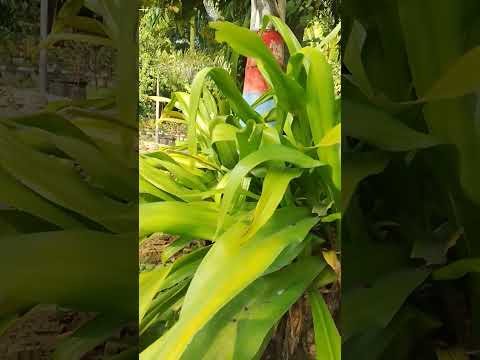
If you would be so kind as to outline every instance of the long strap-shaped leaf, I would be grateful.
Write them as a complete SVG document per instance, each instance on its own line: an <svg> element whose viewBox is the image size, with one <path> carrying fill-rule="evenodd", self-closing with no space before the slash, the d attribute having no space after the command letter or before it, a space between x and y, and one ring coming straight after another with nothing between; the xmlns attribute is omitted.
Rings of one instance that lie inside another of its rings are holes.
<svg viewBox="0 0 480 360"><path fill-rule="evenodd" d="M159 359L168 360L178 360L195 335L200 331L219 310L256 279L271 265L284 248L293 243L300 243L318 220L309 216L307 209L297 208L286 208L278 211L267 224L251 239L245 242L241 236L248 224L240 222L232 226L212 248L198 269L186 295L179 320L169 332L146 349L140 356L141 360Z"/></svg>
<svg viewBox="0 0 480 360"><path fill-rule="evenodd" d="M345 170L342 175L342 182L343 186L341 194L342 208L345 211L348 207L350 200L354 193L358 184L365 178L371 175L381 173L387 165L389 161L389 157L387 153L377 151L375 152L368 152L350 153L344 159L344 166Z"/></svg>
<svg viewBox="0 0 480 360"><path fill-rule="evenodd" d="M315 335L316 355L316 360L341 360L341 339L338 330L326 304L322 296L319 295L318 291L314 290L308 293L308 298L311 304L314 326Z"/></svg>
<svg viewBox="0 0 480 360"><path fill-rule="evenodd" d="M356 335L367 332L373 328L384 328L391 322L393 318L410 294L418 286L423 283L430 273L430 269L413 269L409 268L400 270L386 275L377 280L370 288L365 288L359 287L350 290L343 295L342 306L342 310L351 315L342 318L342 341L344 342ZM391 284L396 284L393 289Z"/></svg>
<svg viewBox="0 0 480 360"><path fill-rule="evenodd" d="M261 116L253 110L243 98L235 83L228 73L225 69L208 67L200 71L196 76L192 84L192 89L190 99L188 115L189 121L188 132L189 150L191 155L196 155L197 151L197 115L199 110L200 102L207 76L210 76L222 92L223 95L227 98L235 113L246 121L253 118L256 122L261 122L263 121Z"/></svg>
<svg viewBox="0 0 480 360"><path fill-rule="evenodd" d="M65 229L76 228L82 228L84 225L66 212L24 185L1 168L0 169L0 200L4 205L8 205L20 210L41 218L51 223L59 226Z"/></svg>
<svg viewBox="0 0 480 360"><path fill-rule="evenodd" d="M0 143L4 149L0 154L0 165L14 177L34 191L54 203L78 213L104 226L111 231L119 232L126 229L131 229L131 224L117 220L115 216L120 213L123 215L129 211L128 207L107 197L101 192L95 189L82 179L75 170L72 162L66 162L58 158L54 158L36 151L16 140L12 132L7 130L4 126L0 125ZM57 182L60 177L63 182Z"/></svg>
<svg viewBox="0 0 480 360"><path fill-rule="evenodd" d="M253 359L266 339L269 331L296 300L300 297L307 287L326 265L319 258L307 257L272 274L260 278L243 291L221 310L194 338L183 355L181 360L212 360L216 359L249 360Z"/></svg>
<svg viewBox="0 0 480 360"><path fill-rule="evenodd" d="M132 255L138 247L135 234L113 235L100 232L81 230L71 230L39 233L1 238L2 250L0 254L0 273L8 275L0 283L0 317L4 314L14 312L39 303L53 303L88 311L96 311L114 315L120 318L133 320L137 319L138 283L138 265ZM20 270L12 272L13 267Z"/></svg>
<svg viewBox="0 0 480 360"><path fill-rule="evenodd" d="M155 232L162 232L177 235L185 235L195 237L200 239L213 240L216 228L216 221L218 216L218 212L214 203L208 202L186 203L167 201L169 202L161 202L145 204L141 204L139 208L139 235L140 239Z"/></svg>
<svg viewBox="0 0 480 360"><path fill-rule="evenodd" d="M302 51L310 62L307 81L306 107L311 131L314 143L319 144L325 135L336 125L335 96L333 80L331 68L325 57L319 49L311 48L304 48ZM318 159L330 165L331 167L332 181L337 191L341 190L340 157L340 145L334 145L327 149L319 148L317 150Z"/></svg>
<svg viewBox="0 0 480 360"><path fill-rule="evenodd" d="M163 282L165 278L168 274L172 266L165 267L161 266L153 270L148 272L144 272L140 274L139 285L139 324L141 323L144 316L150 306L151 302L162 286Z"/></svg>
<svg viewBox="0 0 480 360"><path fill-rule="evenodd" d="M222 206L218 221L218 232L220 232L223 226L225 218L231 210L235 199L236 194L241 184L243 177L245 176L253 169L264 162L273 160L291 163L301 168L312 168L324 165L321 161L315 160L300 152L291 148L281 145L266 145L255 152L250 154L239 162L232 171L225 189L225 193L222 202Z"/></svg>
<svg viewBox="0 0 480 360"><path fill-rule="evenodd" d="M381 149L389 151L406 151L426 148L438 145L442 143L439 139L432 135L416 131L392 116L388 113L370 105L353 102L342 98L342 115L348 120L343 123L343 129L345 134L375 146Z"/></svg>
<svg viewBox="0 0 480 360"><path fill-rule="evenodd" d="M183 186L174 181L168 172L158 169L153 166L148 162L140 158L139 167L140 175L147 181L156 187L165 192L180 199L184 199L184 195L190 194L194 194L194 191Z"/></svg>
<svg viewBox="0 0 480 360"><path fill-rule="evenodd" d="M173 201L177 200L174 197L162 190L156 187L146 180L140 175L139 178L139 194L142 195L146 194L154 196L158 200Z"/></svg>
<svg viewBox="0 0 480 360"><path fill-rule="evenodd" d="M305 101L305 97L303 88L291 78L287 77L274 57L258 35L248 29L226 22L215 22L210 25L216 30L216 40L220 42L226 42L237 52L247 57L255 59L259 68L268 81L270 82L279 100L278 105L288 111L295 111L301 109Z"/></svg>
<svg viewBox="0 0 480 360"><path fill-rule="evenodd" d="M480 273L480 258L465 258L451 263L445 266L434 271L432 275L435 280L448 280L457 279L462 277L469 273Z"/></svg>
<svg viewBox="0 0 480 360"><path fill-rule="evenodd" d="M480 62L480 46L477 46L466 53L457 60L455 62L445 73L442 77L435 82L431 89L427 92L426 97L427 100L449 99L454 98L461 97L470 93L476 92L480 87L480 72L478 72L478 65Z"/></svg>
<svg viewBox="0 0 480 360"><path fill-rule="evenodd" d="M272 169L268 171L263 183L262 193L255 209L253 220L247 232L243 237L247 239L254 235L270 218L274 213L282 200L289 184L292 180L298 177L302 174L303 169Z"/></svg>
<svg viewBox="0 0 480 360"><path fill-rule="evenodd" d="M79 360L87 353L92 350L113 335L114 331L119 329L125 322L114 317L110 317L102 315L98 315L97 317L86 324L79 329L73 334L62 341L57 345L52 358L54 360Z"/></svg>
<svg viewBox="0 0 480 360"><path fill-rule="evenodd" d="M417 93L421 96L434 97L449 97L471 91L472 87L471 81L476 75L470 75L470 71L478 73L472 66L478 57L478 51L472 53L472 58L464 54L464 34L465 30L462 25L464 8L463 3L452 0L445 0L441 2L429 0L420 2L409 0L399 2L399 13L414 85ZM425 105L423 109L425 119L431 130L432 134L456 146L458 150L460 175L461 184L465 192L476 204L480 204L480 191L478 185L480 181L480 171L478 167L480 160L480 143L478 133L478 127L475 122L473 108L467 98L459 97L455 99L440 101L433 101ZM470 67L460 72L457 64L463 58L464 64ZM453 73L460 77L453 78ZM440 23L438 19L446 19ZM447 86L452 92L446 90Z"/></svg>
<svg viewBox="0 0 480 360"><path fill-rule="evenodd" d="M194 174L187 169L177 163L173 160L156 159L147 157L142 157L140 161L145 161L156 167L165 168L172 175L177 179L177 181L190 188L196 190L201 190L203 191L207 190L205 183L202 178Z"/></svg>

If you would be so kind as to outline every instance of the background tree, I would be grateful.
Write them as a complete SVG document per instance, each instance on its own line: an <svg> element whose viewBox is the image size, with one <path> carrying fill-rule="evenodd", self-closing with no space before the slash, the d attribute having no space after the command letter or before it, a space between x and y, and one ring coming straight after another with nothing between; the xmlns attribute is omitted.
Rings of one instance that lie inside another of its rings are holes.
<svg viewBox="0 0 480 360"><path fill-rule="evenodd" d="M154 103L147 97L156 93L157 74L159 75L160 95L168 97L174 92L187 89L196 72L206 66L220 66L235 72L241 88L243 82L245 59L241 58L237 61L229 49L215 42L213 30L208 26L209 21L226 20L247 27L250 23L251 0L195 0L191 1L179 0L144 0L142 4L140 28L140 117L144 120L153 119L155 112ZM294 30L297 37L304 40L306 45L319 46L322 39L333 30L339 22L338 1L328 0L317 1L307 0L296 1L288 0L286 4L286 22ZM338 52L332 51L329 59L334 69L337 92L339 94L340 84L339 78L340 69ZM143 121L142 125L148 125L149 121Z"/></svg>

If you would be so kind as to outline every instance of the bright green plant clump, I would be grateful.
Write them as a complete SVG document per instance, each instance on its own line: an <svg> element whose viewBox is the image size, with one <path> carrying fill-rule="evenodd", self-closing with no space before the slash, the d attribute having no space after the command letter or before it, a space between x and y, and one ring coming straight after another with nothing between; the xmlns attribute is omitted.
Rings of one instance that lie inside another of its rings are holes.
<svg viewBox="0 0 480 360"><path fill-rule="evenodd" d="M290 55L287 71L282 70L256 33L226 22L213 23L217 41L226 43L239 54L254 58L272 89L257 103L273 97L277 105L263 117L246 103L230 74L221 68L205 68L194 78L190 93L176 92L162 114L163 120L174 119L188 124L188 137L185 142L140 156L140 242L156 232L181 236L164 251L164 264L140 274L140 325L141 359L234 359L243 360L260 358L278 321L303 294L308 292L315 324L318 359L340 359L340 337L319 289L336 281L335 251L339 245L340 193L340 128L339 99L335 98L331 68L321 50L313 47L302 48L288 27L277 18L265 19L272 22L285 39ZM208 245L172 262L169 258L196 238L205 240ZM218 94L212 94L206 85L207 80L213 81L219 89Z"/></svg>

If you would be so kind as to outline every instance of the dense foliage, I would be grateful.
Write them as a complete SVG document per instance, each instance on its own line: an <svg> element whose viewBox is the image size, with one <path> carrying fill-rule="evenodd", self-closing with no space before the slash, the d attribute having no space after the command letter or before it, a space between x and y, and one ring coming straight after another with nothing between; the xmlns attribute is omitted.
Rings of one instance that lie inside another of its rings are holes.
<svg viewBox="0 0 480 360"><path fill-rule="evenodd" d="M171 92L187 90L197 72L207 66L221 67L233 72L242 83L244 67L244 62L237 63L231 51L214 41L214 33L208 25L209 21L222 19L231 21L247 27L250 19L250 1L169 1L151 0L144 1L140 14L139 36L140 40L139 70L140 94L139 114L142 121L141 126L153 127L153 120L155 116L155 103L148 97L156 94L157 81L158 77L160 96L168 96ZM340 94L340 64L339 52L340 29L337 1L322 1L318 2L310 1L287 1L287 24L296 29L295 33L304 45L321 47L333 68L336 92ZM325 39L330 33L332 38ZM192 33L194 41L192 45Z"/></svg>
<svg viewBox="0 0 480 360"><path fill-rule="evenodd" d="M231 75L222 68L205 68L196 75L189 92L174 92L161 117L188 124L188 141L140 156L140 242L157 232L181 236L162 251L163 264L140 274L140 359L215 359L222 358L247 360L261 357L280 318L307 292L314 323L317 359L340 360L340 336L320 290L338 286L337 233L340 216L340 124L339 99L335 97L331 68L320 48L302 47L291 31L280 19L271 17L272 22L285 39L291 55L287 72L283 71L258 35L245 28L225 22L212 23L217 41L225 42L237 53L254 58L273 89L260 102L273 97L277 105L271 112L262 116L247 104ZM196 239L206 240L205 245L173 261L171 257ZM207 77L216 84L219 93L212 93L206 85Z"/></svg>
<svg viewBox="0 0 480 360"><path fill-rule="evenodd" d="M117 83L129 86L118 88L114 96L82 101L62 101L50 103L44 111L26 116L0 119L0 142L2 149L0 157L0 238L2 249L0 253L0 273L4 275L0 284L0 334L5 331L28 310L38 304L54 304L77 311L93 312L97 315L74 333L60 339L52 358L60 360L79 359L136 318L138 297L136 252L137 244L134 234L137 224L137 158L133 148L137 137L135 96L136 74L134 67L137 60L134 38L136 23L134 18L122 18L125 13L133 13L137 10L134 2L121 1L113 6L110 0L69 0L58 16L58 25L43 45L48 46L64 39L111 46L117 50ZM103 21L78 16L83 5L99 14ZM63 27L62 21L75 18L75 34ZM136 344L129 344L127 349L120 355L133 357L137 352ZM86 33L85 23L96 26L97 34Z"/></svg>
<svg viewBox="0 0 480 360"><path fill-rule="evenodd" d="M342 107L345 140L343 146L342 196L345 210L342 243L343 288L342 301L342 350L345 359L465 359L478 356L480 333L480 281L478 275L480 260L480 172L480 139L478 129L478 78L479 50L478 15L480 8L478 1L433 0L369 1L360 2L345 1L344 33L348 34L343 51L344 74Z"/></svg>
<svg viewBox="0 0 480 360"><path fill-rule="evenodd" d="M39 25L38 20L40 12L40 3L38 0L34 1L18 0L0 0L0 38L4 41L8 39L17 39L25 36L26 35L39 34Z"/></svg>
<svg viewBox="0 0 480 360"><path fill-rule="evenodd" d="M185 91L197 72L206 66L220 66L227 67L224 53L218 49L200 49L196 47L192 50L186 50L184 44L188 45L184 37L178 35L178 29L172 17L163 9L153 7L144 9L141 15L139 29L139 93L140 101L139 114L141 120L150 120L154 118L155 111L154 102L147 97L156 95L157 79L160 96L167 96L176 91Z"/></svg>

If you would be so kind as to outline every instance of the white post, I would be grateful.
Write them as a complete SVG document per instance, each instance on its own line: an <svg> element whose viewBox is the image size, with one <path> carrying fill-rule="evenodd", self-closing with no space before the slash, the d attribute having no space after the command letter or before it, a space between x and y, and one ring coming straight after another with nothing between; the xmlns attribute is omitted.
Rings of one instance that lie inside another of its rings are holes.
<svg viewBox="0 0 480 360"><path fill-rule="evenodd" d="M159 129L160 109L160 103L159 98L160 94L159 83L159 74L157 74L156 89L156 97L157 95L156 104L156 112L155 131L155 142L158 143L159 139Z"/></svg>
<svg viewBox="0 0 480 360"><path fill-rule="evenodd" d="M47 49L41 48L39 56L39 84L40 90L45 96L47 92ZM43 41L48 35L48 0L41 0L40 26L40 39Z"/></svg>

